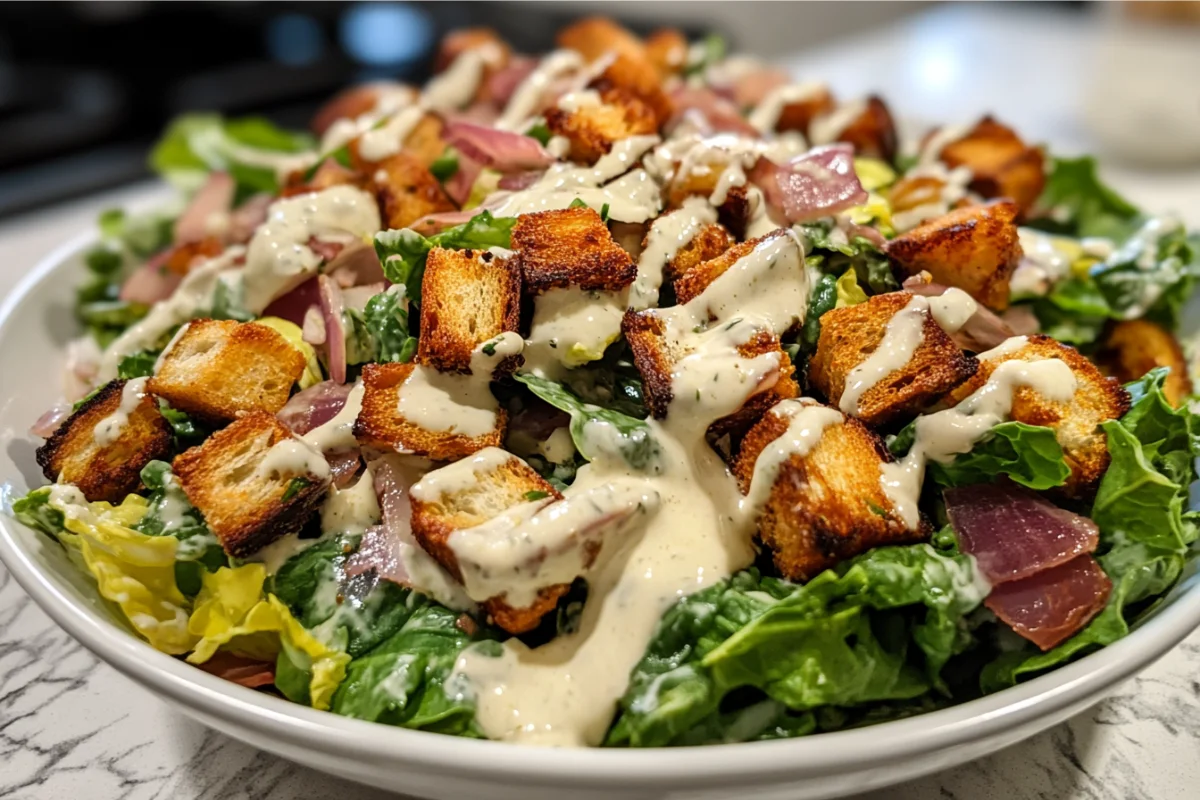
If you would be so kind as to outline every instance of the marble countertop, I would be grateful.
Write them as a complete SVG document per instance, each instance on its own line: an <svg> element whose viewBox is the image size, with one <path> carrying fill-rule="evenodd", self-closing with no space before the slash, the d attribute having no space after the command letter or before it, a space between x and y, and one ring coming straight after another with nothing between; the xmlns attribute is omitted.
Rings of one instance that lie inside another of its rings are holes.
<svg viewBox="0 0 1200 800"><path fill-rule="evenodd" d="M106 666L51 622L0 565L0 798L131 800L358 798L394 797L306 769L202 727ZM1199 631L1107 700L1063 725L982 760L867 796L873 800L1116 799L1163 800L1197 796L1200 774L1200 638ZM929 53L928 36L945 43L948 31L961 30L957 50L937 50L943 77L966 74L972 81L971 103L981 97L1024 133L1074 149L1090 149L1070 108L1081 76L1070 55L1086 46L1086 40L1059 20L1037 26L1045 46L1036 48L1026 36L1027 51L1053 52L1050 67L1025 77L1015 73L983 84L972 70L954 69L955 52L980 64L1001 55L1024 23L973 9L934 13L863 39L804 54L792 63L798 74L827 75L844 94L879 88L897 108L919 113L946 105L946 82L906 81L903 71L886 70L881 62L905 58L905 53ZM154 191L141 186L0 223L0 297L9 291L22 272L60 242L90 224L98 210L117 204L149 200ZM1200 225L1200 170L1193 167L1154 174L1113 169L1106 173L1134 200L1153 210L1175 208Z"/></svg>

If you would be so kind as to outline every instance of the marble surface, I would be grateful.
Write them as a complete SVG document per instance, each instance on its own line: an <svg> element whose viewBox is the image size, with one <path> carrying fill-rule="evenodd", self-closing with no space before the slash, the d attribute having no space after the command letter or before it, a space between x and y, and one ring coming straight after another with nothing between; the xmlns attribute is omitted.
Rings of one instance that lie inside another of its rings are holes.
<svg viewBox="0 0 1200 800"><path fill-rule="evenodd" d="M380 798L393 796L306 769L217 734L178 713L95 658L48 619L0 565L0 799L53 800L57 798L219 800L295 800L299 798ZM1037 798L1170 800L1200 796L1200 636L1198 632L1106 701L1061 726L982 760L867 796L872 800L1033 800ZM1030 47L1052 61L1002 59L1023 24L1009 16L986 19L987 9L936 15L858 41L808 53L794 63L798 73L827 75L846 93L880 88L896 108L916 113L953 106L945 82L933 84L881 66L881 61L903 62L907 53L929 53L928 36L946 40L947 27L966 32L950 56L937 50L943 74L971 77L975 91L959 96L985 101L1028 134L1080 149L1091 149L1069 106L1082 75L1071 53L1087 45L1077 32L1052 21L1036 27L1046 46ZM102 207L153 199L145 186L0 223L0 296L8 292L23 271L65 238L86 227ZM1177 208L1195 224L1200 223L1200 171L1193 167L1155 174L1111 169L1107 174L1135 201L1153 209ZM975 71L945 71L953 52L969 53L974 64L996 61L1039 74L1027 80L1010 72L979 85Z"/></svg>

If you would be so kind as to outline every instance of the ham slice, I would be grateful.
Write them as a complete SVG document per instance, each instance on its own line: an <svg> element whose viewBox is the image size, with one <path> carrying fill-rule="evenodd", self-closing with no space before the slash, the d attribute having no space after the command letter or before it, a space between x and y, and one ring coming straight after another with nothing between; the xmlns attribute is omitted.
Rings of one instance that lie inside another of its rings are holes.
<svg viewBox="0 0 1200 800"><path fill-rule="evenodd" d="M348 558L344 566L345 573L349 578L373 570L379 578L403 585L408 585L410 578L404 566L403 549L416 546L411 533L411 505L408 494L409 485L403 474L386 459L374 461L374 486L379 500L382 516L382 523L367 530L357 551Z"/></svg>
<svg viewBox="0 0 1200 800"><path fill-rule="evenodd" d="M348 384L339 384L332 381L324 381L299 392L292 396L277 414L277 418L297 435L303 435L333 418L344 406L353 387Z"/></svg>
<svg viewBox="0 0 1200 800"><path fill-rule="evenodd" d="M203 239L208 233L209 223L214 215L227 214L232 207L236 189L236 181L227 173L214 171L192 197L188 205L175 222L174 231L174 244L180 244Z"/></svg>
<svg viewBox="0 0 1200 800"><path fill-rule="evenodd" d="M274 662L261 661L223 651L219 651L204 663L197 665L200 669L216 676L249 688L256 688L273 684L275 679Z"/></svg>
<svg viewBox="0 0 1200 800"><path fill-rule="evenodd" d="M727 132L758 138L760 134L739 112L733 102L706 87L690 87L682 83L671 94L676 114L668 127L674 127L686 116L699 115L707 125L700 126L706 129L704 133Z"/></svg>
<svg viewBox="0 0 1200 800"><path fill-rule="evenodd" d="M327 355L330 378L338 384L345 384L347 372L346 353L346 334L343 317L344 303L341 290L336 281L324 274L317 277L320 309L325 325Z"/></svg>
<svg viewBox="0 0 1200 800"><path fill-rule="evenodd" d="M458 159L458 167L455 173L444 183L444 188L450 198L461 207L468 201L472 189L477 178L482 171L483 167L480 163L460 153Z"/></svg>
<svg viewBox="0 0 1200 800"><path fill-rule="evenodd" d="M1085 554L1060 565L1044 570L1024 579L1008 582L994 588L984 604L1023 637L1031 641L1044 651L1055 647L1081 629L1105 607L1112 588L1111 581L1093 557Z"/></svg>
<svg viewBox="0 0 1200 800"><path fill-rule="evenodd" d="M122 284L118 295L120 300L150 305L162 301L171 296L183 279L183 275L168 269L166 263L174 250L168 250L156 255L131 272Z"/></svg>
<svg viewBox="0 0 1200 800"><path fill-rule="evenodd" d="M975 557L979 569L993 585L1021 579L1060 565L1095 550L1099 539L1099 529L1092 520L1055 506L1036 494L1013 485L978 485L947 489L944 494L948 516L958 536L961 549Z"/></svg>
<svg viewBox="0 0 1200 800"><path fill-rule="evenodd" d="M508 65L496 71L487 77L485 83L486 88L485 93L490 101L498 107L502 107L507 104L516 90L527 77L537 68L538 60L523 56L513 56Z"/></svg>
<svg viewBox="0 0 1200 800"><path fill-rule="evenodd" d="M546 167L555 162L555 157L543 148L537 140L525 135L461 121L447 123L442 136L448 144L454 147L462 154L483 166L503 172L516 172Z"/></svg>
<svg viewBox="0 0 1200 800"><path fill-rule="evenodd" d="M385 279L383 271L373 244L362 242L354 242L342 248L325 267L324 272L337 282L340 287L346 288L379 283Z"/></svg>
<svg viewBox="0 0 1200 800"><path fill-rule="evenodd" d="M1014 330L1005 319L1001 318L981 304L977 304L976 311L959 330L950 333L951 337L960 348L973 352L984 352L993 348L1015 335L1023 335ZM904 280L903 288L915 294L927 297L941 296L949 287L928 281L928 273L923 273ZM1036 329L1024 333L1037 332Z"/></svg>
<svg viewBox="0 0 1200 800"><path fill-rule="evenodd" d="M832 215L865 202L868 196L858 179L853 164L853 147L844 143L814 149L781 166L764 158L759 159L748 177L763 191L768 204L780 208L788 221L794 223L811 221Z"/></svg>

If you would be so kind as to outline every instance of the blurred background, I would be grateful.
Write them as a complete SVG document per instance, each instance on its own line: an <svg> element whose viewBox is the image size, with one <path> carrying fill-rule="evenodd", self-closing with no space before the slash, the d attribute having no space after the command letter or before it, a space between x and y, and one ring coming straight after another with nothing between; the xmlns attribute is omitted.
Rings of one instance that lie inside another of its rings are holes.
<svg viewBox="0 0 1200 800"><path fill-rule="evenodd" d="M0 3L0 218L145 179L145 151L172 115L191 110L262 114L283 125L304 126L321 101L345 84L381 76L422 81L439 38L450 29L473 25L493 26L520 51L535 52L551 48L556 28L585 13L608 13L639 33L671 25L696 38L716 29L733 49L789 65L799 78L826 79L839 97L879 90L899 117L910 122L965 120L991 110L1029 139L1052 141L1058 150L1087 150L1169 175L1200 160L1200 3L912 3L602 2L156 3L119 0L99 3Z"/></svg>

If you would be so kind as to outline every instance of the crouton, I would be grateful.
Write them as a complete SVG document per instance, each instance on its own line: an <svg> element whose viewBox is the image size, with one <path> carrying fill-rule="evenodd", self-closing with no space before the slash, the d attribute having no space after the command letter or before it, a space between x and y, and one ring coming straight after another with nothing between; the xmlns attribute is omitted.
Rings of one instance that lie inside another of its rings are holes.
<svg viewBox="0 0 1200 800"><path fill-rule="evenodd" d="M446 195L442 185L417 156L406 152L401 152L375 163L363 162L363 168L369 178L367 189L376 196L384 226L393 229L404 228L426 216L437 213L456 210L457 206Z"/></svg>
<svg viewBox="0 0 1200 800"><path fill-rule="evenodd" d="M692 344L672 341L663 318L653 310L636 312L628 311L622 320L622 330L630 347L635 365L642 377L645 401L653 416L658 419L665 418L674 396L673 382L677 364L691 353ZM771 353L778 353L778 369L761 375L758 383L745 388L745 400L735 412L712 422L708 430L713 436L744 431L768 408L780 400L798 396L799 389L794 377L794 366L782 348L778 337L765 329L756 332L736 348L739 356L748 359Z"/></svg>
<svg viewBox="0 0 1200 800"><path fill-rule="evenodd" d="M435 114L429 113L423 116L405 138L402 151L414 157L424 166L428 168L444 154L448 143L442 136L444 129L444 124L441 118Z"/></svg>
<svg viewBox="0 0 1200 800"><path fill-rule="evenodd" d="M914 543L928 538L930 528L925 520L910 531L884 491L880 479L882 465L892 460L881 439L858 421L836 412L842 419L824 428L817 443L806 453L793 452L779 466L758 518L758 537L772 553L774 564L785 578L806 581L841 561L878 546ZM784 405L773 408L747 434L740 447L733 469L743 493L749 494L757 460L769 446L787 432L791 420ZM765 471L758 479L772 476Z"/></svg>
<svg viewBox="0 0 1200 800"><path fill-rule="evenodd" d="M624 55L639 60L645 59L646 55L642 42L635 35L612 20L604 17L588 17L559 30L556 39L557 47L577 51L586 61L591 62L610 54Z"/></svg>
<svg viewBox="0 0 1200 800"><path fill-rule="evenodd" d="M946 182L939 178L931 175L903 176L887 190L887 196L893 215L913 210L919 207L940 204L943 200L943 193L946 187Z"/></svg>
<svg viewBox="0 0 1200 800"><path fill-rule="evenodd" d="M936 156L950 167L966 166L972 170L973 178L969 185L972 190L987 198L1005 197L1015 202L1021 215L1027 214L1040 195L1045 183L1044 156L1040 148L1027 146L1014 131L988 116L984 118L964 136L945 145Z"/></svg>
<svg viewBox="0 0 1200 800"><path fill-rule="evenodd" d="M1086 497L1093 493L1109 463L1106 436L1099 424L1121 416L1130 408L1130 396L1116 379L1104 377L1096 366L1075 349L1045 335L1032 335L1020 346L1005 346L980 356L978 370L972 378L958 387L944 399L943 406L955 405L982 387L1000 364L1012 360L1037 361L1047 359L1059 359L1069 367L1078 382L1075 393L1069 402L1051 402L1030 387L1022 385L1015 390L1010 419L1028 424L1054 428L1071 474L1062 492L1071 497Z"/></svg>
<svg viewBox="0 0 1200 800"><path fill-rule="evenodd" d="M410 363L367 364L361 373L364 389L361 411L354 424L354 435L359 442L379 449L421 455L435 461L452 461L460 459L486 447L499 446L503 441L508 417L491 396L475 398L470 382L483 381L483 392L487 392L486 379L479 376L443 375L432 368ZM448 429L436 430L425 427L401 414L401 397L407 392L409 397L420 399L422 394L432 394L443 404L438 408L420 410L444 414ZM478 407L456 402L467 397L480 400ZM490 423L491 427L477 433L477 424Z"/></svg>
<svg viewBox="0 0 1200 800"><path fill-rule="evenodd" d="M520 299L520 268L509 259L495 256L486 251L434 249L429 252L422 282L420 334L416 362L443 371L470 375L472 353L476 347L506 331L516 331L519 323ZM509 366L516 368L515 360Z"/></svg>
<svg viewBox="0 0 1200 800"><path fill-rule="evenodd" d="M570 144L569 157L574 160L590 164L609 152L615 142L636 135L654 134L658 127L653 111L631 94L621 88L610 88L601 95L601 105L580 105L574 112L555 107L545 112L546 125L553 134L566 138Z"/></svg>
<svg viewBox="0 0 1200 800"><path fill-rule="evenodd" d="M656 69L644 56L634 56L622 54L617 56L589 86L602 92L615 88L622 89L639 100L654 113L656 123L654 128L659 129L674 115L674 104L664 90L662 82Z"/></svg>
<svg viewBox="0 0 1200 800"><path fill-rule="evenodd" d="M190 322L164 353L159 368L147 385L150 392L167 400L173 407L212 423L229 422L246 411L259 410L275 413L286 403L293 385L303 374L306 364L305 356L278 332L264 325L226 320L201 319Z"/></svg>
<svg viewBox="0 0 1200 800"><path fill-rule="evenodd" d="M187 275L193 267L224 252L225 244L218 238L214 236L207 236L199 240L181 243L172 247L166 258L164 265L166 269L178 275Z"/></svg>
<svg viewBox="0 0 1200 800"><path fill-rule="evenodd" d="M897 135L894 121L886 104L877 96L873 95L867 98L863 111L846 125L836 136L836 141L849 143L854 146L856 156L877 158L889 162L893 162L897 149Z"/></svg>
<svg viewBox="0 0 1200 800"><path fill-rule="evenodd" d="M676 281L693 268L702 263L716 259L735 245L737 241L724 226L718 223L711 223L700 230L692 240L678 249L666 266L665 277L669 280ZM648 246L649 233L643 247Z"/></svg>
<svg viewBox="0 0 1200 800"><path fill-rule="evenodd" d="M344 166L335 159L331 157L324 159L306 180L306 171L296 171L290 174L280 193L283 198L320 191L339 185L352 185L360 188L366 184L366 179L362 173Z"/></svg>
<svg viewBox="0 0 1200 800"><path fill-rule="evenodd" d="M649 61L654 64L662 78L680 73L686 65L689 46L686 38L680 30L671 28L658 30L648 36L644 42L644 52Z"/></svg>
<svg viewBox="0 0 1200 800"><path fill-rule="evenodd" d="M461 583L463 575L448 540L456 531L476 527L517 506L531 502L549 503L563 498L561 494L518 457L499 451L481 453L477 463L452 465L448 469L468 467L474 471L474 480L462 488L443 492L433 497L426 497L419 490L411 493L413 535L419 545ZM560 597L570 588L568 583L540 588L534 604L523 608L512 608L502 596L487 599L483 605L498 626L511 633L517 634L532 630L546 613L554 609Z"/></svg>
<svg viewBox="0 0 1200 800"><path fill-rule="evenodd" d="M760 246L772 240L793 235L789 229L779 229L753 240L733 245L714 258L696 264L675 281L674 286L679 304L687 303L699 296L712 283L736 263L747 256Z"/></svg>
<svg viewBox="0 0 1200 800"><path fill-rule="evenodd" d="M596 212L590 208L577 207L560 210L544 211L520 216L512 231L511 244L517 255L526 292L535 296L553 288L576 286L585 290L618 290L632 283L637 274L637 266L629 254L614 241L607 227Z"/></svg>
<svg viewBox="0 0 1200 800"><path fill-rule="evenodd" d="M808 138L812 121L818 117L830 113L837 108L833 97L825 87L814 87L814 91L808 93L800 99L787 103L782 107L776 125L776 132L798 131Z"/></svg>
<svg viewBox="0 0 1200 800"><path fill-rule="evenodd" d="M745 239L746 230L754 209L751 202L749 188L745 185L731 187L726 191L724 199L718 207L718 221L723 225L738 239Z"/></svg>
<svg viewBox="0 0 1200 800"><path fill-rule="evenodd" d="M511 56L511 48L494 29L483 27L477 27L451 31L442 38L434 62L434 72L441 72L448 68L464 52L471 50L485 50L490 57L486 61L495 68L501 68L507 64Z"/></svg>
<svg viewBox="0 0 1200 800"><path fill-rule="evenodd" d="M1172 405L1179 406L1193 391L1186 358L1177 339L1167 329L1147 320L1130 320L1114 324L1105 334L1095 358L1102 369L1123 383L1137 380L1156 367L1169 367L1170 371L1163 385L1164 395Z"/></svg>
<svg viewBox="0 0 1200 800"><path fill-rule="evenodd" d="M1023 254L1016 224L1017 208L1011 201L994 201L987 204L956 209L942 216L924 223L886 243L885 250L892 264L907 277L927 270L936 282L962 289L983 304L995 310L1002 310L1008 307L1011 277Z"/></svg>
<svg viewBox="0 0 1200 800"><path fill-rule="evenodd" d="M869 425L877 426L914 416L972 375L978 367L977 360L960 349L929 313L928 302L922 298L914 302L924 305L904 313L917 313L923 317L921 342L905 364L880 378L859 396L856 411L842 408ZM864 303L831 310L822 315L820 337L808 371L809 380L835 407L840 404L849 376L882 345L893 318L915 300L909 292L893 292L871 297ZM875 376L864 376L868 381Z"/></svg>
<svg viewBox="0 0 1200 800"><path fill-rule="evenodd" d="M294 436L289 428L267 411L255 410L175 458L172 468L189 500L203 515L207 524L229 555L243 559L283 536L300 530L322 501L329 487L330 469L321 454Z"/></svg>
<svg viewBox="0 0 1200 800"><path fill-rule="evenodd" d="M36 451L37 461L48 480L76 485L88 501L104 501L119 503L139 486L139 472L150 460L167 458L172 448L172 429L160 413L155 399L144 391L145 380L113 380L85 400Z"/></svg>

